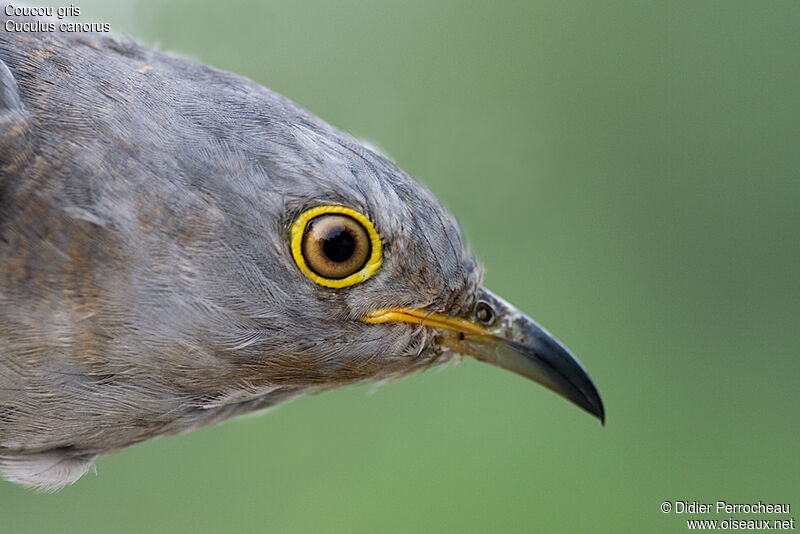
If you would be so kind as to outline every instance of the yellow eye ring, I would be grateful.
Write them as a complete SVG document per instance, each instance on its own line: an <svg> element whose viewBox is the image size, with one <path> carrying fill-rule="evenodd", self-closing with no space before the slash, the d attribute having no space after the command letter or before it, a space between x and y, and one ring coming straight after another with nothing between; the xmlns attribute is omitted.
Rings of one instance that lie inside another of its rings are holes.
<svg viewBox="0 0 800 534"><path fill-rule="evenodd" d="M382 262L382 246L380 236L369 219L362 214L350 208L342 206L318 206L302 213L293 224L290 230L292 255L299 269L314 282L320 285L333 288L342 288L363 282L372 276L380 269ZM303 248L304 237L310 222L315 218L328 214L339 214L349 217L359 224L366 232L371 250L363 266L355 272L343 278L328 278L313 271L307 263Z"/></svg>

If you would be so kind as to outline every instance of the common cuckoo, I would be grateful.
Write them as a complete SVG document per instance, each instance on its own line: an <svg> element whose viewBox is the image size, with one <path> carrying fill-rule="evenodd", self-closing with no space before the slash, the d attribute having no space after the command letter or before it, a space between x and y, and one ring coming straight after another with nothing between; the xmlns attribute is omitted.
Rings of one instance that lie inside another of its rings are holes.
<svg viewBox="0 0 800 534"><path fill-rule="evenodd" d="M482 271L462 240L457 224L431 193L384 157L285 98L245 78L102 34L56 32L0 31L0 475L15 483L52 490L78 480L98 458L151 438L180 433L307 394L360 382L395 379L464 354L503 367L543 384L603 420L605 414L599 394L582 366L559 341L519 311L481 286ZM16 24L34 20L11 17Z"/></svg>

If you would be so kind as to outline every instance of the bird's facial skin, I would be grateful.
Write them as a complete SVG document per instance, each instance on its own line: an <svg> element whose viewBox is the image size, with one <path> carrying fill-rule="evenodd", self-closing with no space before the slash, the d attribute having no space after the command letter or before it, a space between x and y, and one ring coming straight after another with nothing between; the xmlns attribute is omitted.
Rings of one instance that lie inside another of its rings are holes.
<svg viewBox="0 0 800 534"><path fill-rule="evenodd" d="M382 260L382 248L381 239L370 220L358 211L341 206L319 206L306 211L296 220L291 229L291 246L294 259L301 271L317 284L333 288L342 288L365 281L381 268ZM331 253L334 257L328 258Z"/></svg>

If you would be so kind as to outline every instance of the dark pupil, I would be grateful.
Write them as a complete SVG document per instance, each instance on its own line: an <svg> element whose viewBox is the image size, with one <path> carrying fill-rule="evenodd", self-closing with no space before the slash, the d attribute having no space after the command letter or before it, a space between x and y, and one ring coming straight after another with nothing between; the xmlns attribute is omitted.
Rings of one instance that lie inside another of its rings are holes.
<svg viewBox="0 0 800 534"><path fill-rule="evenodd" d="M323 241L322 249L325 255L333 262L342 262L346 261L352 257L355 251L355 241L350 233L344 227L339 227L330 231Z"/></svg>

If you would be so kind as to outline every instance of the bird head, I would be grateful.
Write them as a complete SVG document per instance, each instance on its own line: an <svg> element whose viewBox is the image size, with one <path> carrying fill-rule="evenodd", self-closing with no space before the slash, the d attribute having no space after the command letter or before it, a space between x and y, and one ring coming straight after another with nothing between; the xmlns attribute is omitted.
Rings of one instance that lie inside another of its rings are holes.
<svg viewBox="0 0 800 534"><path fill-rule="evenodd" d="M254 285L269 288L271 317L282 326L284 345L279 351L260 348L254 354L265 365L248 382L267 377L272 385L285 380L288 385L326 389L353 382L394 379L465 354L537 381L603 420L605 412L598 392L582 365L558 340L518 310L482 286L483 270L466 246L455 219L427 188L414 180L384 156L312 117L282 123L280 149L262 147L253 154L273 153L260 171L263 188L253 206L260 213L247 219L265 219L257 225L267 229L257 246L260 267L249 272L271 271Z"/></svg>

